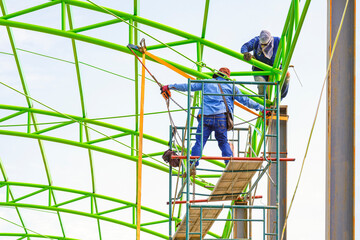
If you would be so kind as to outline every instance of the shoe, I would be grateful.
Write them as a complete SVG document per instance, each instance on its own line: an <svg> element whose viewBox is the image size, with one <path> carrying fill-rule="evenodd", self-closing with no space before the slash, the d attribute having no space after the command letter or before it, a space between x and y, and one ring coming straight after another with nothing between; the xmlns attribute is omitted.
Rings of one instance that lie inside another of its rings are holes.
<svg viewBox="0 0 360 240"><path fill-rule="evenodd" d="M196 176L196 168L191 168L190 171L190 176Z"/></svg>

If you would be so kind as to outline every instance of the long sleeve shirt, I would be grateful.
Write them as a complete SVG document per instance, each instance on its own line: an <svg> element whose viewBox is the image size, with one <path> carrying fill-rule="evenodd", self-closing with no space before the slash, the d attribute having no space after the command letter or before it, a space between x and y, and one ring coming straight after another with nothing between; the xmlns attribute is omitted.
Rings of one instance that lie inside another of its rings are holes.
<svg viewBox="0 0 360 240"><path fill-rule="evenodd" d="M279 37L274 37L274 45L273 54L271 58L269 59L266 57L265 56L262 51L260 52L258 51L258 47L260 43L259 37L257 36L244 44L241 48L241 53L244 53L253 51L253 54L256 59L271 66L273 66L275 58L277 52L280 39ZM262 71L262 70L256 67L253 67L253 70L256 71Z"/></svg>
<svg viewBox="0 0 360 240"><path fill-rule="evenodd" d="M204 83L204 90L204 115L212 115L224 113L226 112L226 107L223 100L223 97L218 95L206 95L209 94L221 94L220 88L217 83ZM230 112L233 114L234 103L234 99L240 103L250 108L257 110L263 111L264 107L251 99L245 96L243 96L239 89L235 85L234 90L232 84L221 83L221 87L225 95L226 94L230 94L234 96L225 96L226 101ZM187 83L183 84L173 84L169 85L169 89L175 89L181 91L188 91L188 84ZM191 91L202 91L202 83L191 83ZM217 76L216 80L224 81L225 79ZM202 114L200 109L199 114ZM210 80L215 80L213 79L207 79Z"/></svg>

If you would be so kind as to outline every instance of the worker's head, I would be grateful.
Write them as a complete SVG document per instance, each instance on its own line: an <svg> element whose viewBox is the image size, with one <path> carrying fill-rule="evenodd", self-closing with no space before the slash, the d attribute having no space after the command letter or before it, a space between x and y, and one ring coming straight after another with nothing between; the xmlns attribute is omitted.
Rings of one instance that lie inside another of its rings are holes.
<svg viewBox="0 0 360 240"><path fill-rule="evenodd" d="M224 77L226 75L228 77L230 77L230 73L231 73L229 69L225 67L223 67L219 69L218 73L213 74L213 78L219 77L217 76Z"/></svg>
<svg viewBox="0 0 360 240"><path fill-rule="evenodd" d="M270 32L266 30L262 30L259 36L259 40L261 45L264 46L262 45L266 46L272 38L271 34Z"/></svg>

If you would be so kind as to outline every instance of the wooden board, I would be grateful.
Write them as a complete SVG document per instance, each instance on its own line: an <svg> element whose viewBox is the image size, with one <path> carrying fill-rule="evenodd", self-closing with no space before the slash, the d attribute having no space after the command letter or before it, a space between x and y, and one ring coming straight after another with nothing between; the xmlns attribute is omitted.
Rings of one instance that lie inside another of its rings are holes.
<svg viewBox="0 0 360 240"><path fill-rule="evenodd" d="M191 208L190 206L189 213L189 233L198 233L189 235L189 239L192 240L200 240L200 208ZM202 219L215 219L218 217L222 210L222 208L202 208ZM173 237L174 240L185 240L186 238L186 217L184 217L179 226L176 232ZM208 221L202 220L202 238L204 238L207 233L210 229L214 222L215 221Z"/></svg>
<svg viewBox="0 0 360 240"><path fill-rule="evenodd" d="M246 170L255 170L260 168L263 162L251 161L230 161L226 168L226 171L238 171L240 170L245 172L224 172L215 186L209 198L209 201L229 200L233 200L237 199L240 193L242 193L250 182L255 173L259 171L243 171Z"/></svg>

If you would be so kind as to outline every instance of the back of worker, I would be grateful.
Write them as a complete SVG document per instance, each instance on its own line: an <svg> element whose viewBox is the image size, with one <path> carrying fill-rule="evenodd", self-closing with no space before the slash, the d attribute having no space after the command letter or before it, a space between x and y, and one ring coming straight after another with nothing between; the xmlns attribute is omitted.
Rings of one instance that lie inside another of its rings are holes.
<svg viewBox="0 0 360 240"><path fill-rule="evenodd" d="M209 115L213 115L227 112L226 111L226 107L223 100L223 97L219 95L207 95L210 94L221 94L220 88L218 83L204 83L204 109L203 113L199 110L199 114ZM234 100L236 100L240 103L251 108L263 111L262 106L250 99L242 95L238 88L229 82L230 83L220 83L221 87L225 95L230 94L234 96L225 96L229 110L233 115L233 110ZM169 85L169 89L175 89L181 91L188 91L188 84L173 84ZM191 83L191 91L202 91L202 83ZM213 79L208 79L212 80L227 81L223 77L218 76Z"/></svg>
<svg viewBox="0 0 360 240"><path fill-rule="evenodd" d="M232 151L228 142L227 135L227 126L225 114L227 110L222 95L213 95L216 94L222 94L219 86L220 84L224 95L225 94L230 94L233 96L225 96L226 101L230 112L233 114L233 109L234 99L244 105L257 110L263 111L263 106L245 96L242 95L238 88L229 82L230 83L220 83L222 84L214 83L191 83L191 91L204 91L204 106L203 111L200 110L197 118L199 123L197 129L197 133L201 133L202 118L204 123L202 135L202 140L200 135L196 135L196 141L191 153L192 156L202 156L202 148L206 143L211 133L215 131L215 137L217 141L223 157L229 157L233 155ZM171 96L170 89L175 89L181 91L188 91L188 83L183 84L173 84L161 87L162 94L168 92L168 96ZM213 79L208 80L213 80L226 81L225 76L230 77L230 70L227 68L220 68L218 73L214 74ZM200 163L197 161L196 166ZM201 139L203 143L201 147ZM229 161L225 161L226 164Z"/></svg>

